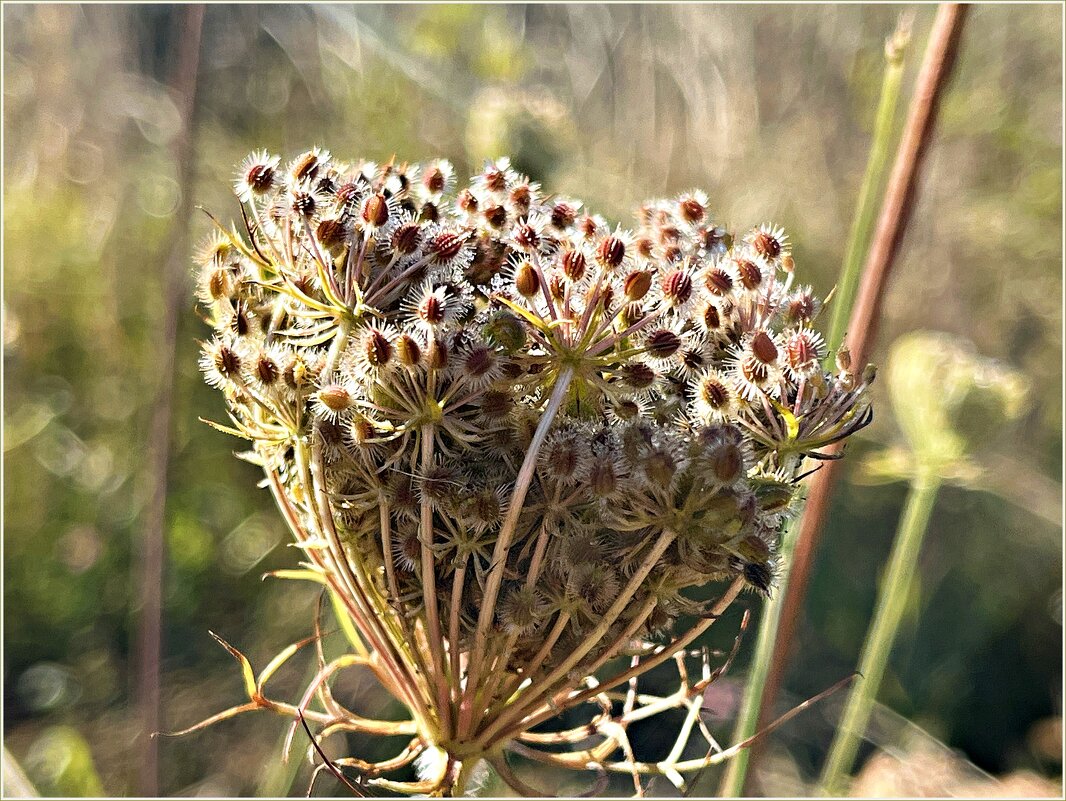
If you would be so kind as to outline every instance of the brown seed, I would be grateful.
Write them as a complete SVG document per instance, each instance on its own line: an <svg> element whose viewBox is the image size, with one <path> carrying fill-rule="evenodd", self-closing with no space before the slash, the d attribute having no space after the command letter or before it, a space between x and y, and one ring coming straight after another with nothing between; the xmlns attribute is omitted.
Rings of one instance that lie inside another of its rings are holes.
<svg viewBox="0 0 1066 801"><path fill-rule="evenodd" d="M565 279L560 274L554 274L549 280L549 292L554 300L561 302L565 299L566 289Z"/></svg>
<svg viewBox="0 0 1066 801"><path fill-rule="evenodd" d="M318 394L318 398L326 407L335 412L340 412L348 409L351 405L351 396L347 389L338 385L333 385L323 388Z"/></svg>
<svg viewBox="0 0 1066 801"><path fill-rule="evenodd" d="M652 333L648 338L646 346L649 353L653 356L659 358L668 358L677 352L681 346L681 341L679 336L672 331L666 329L662 329Z"/></svg>
<svg viewBox="0 0 1066 801"><path fill-rule="evenodd" d="M534 267L528 261L524 261L519 266L515 274L515 287L520 294L528 298L534 296L540 289L540 282L538 274Z"/></svg>
<svg viewBox="0 0 1066 801"><path fill-rule="evenodd" d="M662 280L662 287L664 295L675 305L682 305L691 298L693 289L691 277L685 271L675 269L665 275Z"/></svg>
<svg viewBox="0 0 1066 801"><path fill-rule="evenodd" d="M494 192L502 192L506 187L506 174L502 171L495 168L491 168L485 173L484 178L485 185L488 190Z"/></svg>
<svg viewBox="0 0 1066 801"><path fill-rule="evenodd" d="M302 217L310 217L314 215L317 205L315 198L311 193L302 191L297 191L293 193L291 200L291 207L294 213Z"/></svg>
<svg viewBox="0 0 1066 801"><path fill-rule="evenodd" d="M617 487L617 477L614 466L608 458L594 462L589 474L589 485L592 492L599 497L606 497L613 493Z"/></svg>
<svg viewBox="0 0 1066 801"><path fill-rule="evenodd" d="M733 288L733 279L726 270L720 267L714 267L706 272L705 284L708 290L715 295L724 295L729 293Z"/></svg>
<svg viewBox="0 0 1066 801"><path fill-rule="evenodd" d="M720 327L721 321L718 308L713 303L708 303L704 310L703 316L704 324L708 331L715 331Z"/></svg>
<svg viewBox="0 0 1066 801"><path fill-rule="evenodd" d="M514 401L511 395L507 392L496 390L488 390L481 396L480 407L481 412L486 418L496 420L507 416L510 412L514 405Z"/></svg>
<svg viewBox="0 0 1066 801"><path fill-rule="evenodd" d="M576 211L569 205L563 202L559 202L554 205L551 214L551 219L552 225L558 229L567 229L574 223L576 216Z"/></svg>
<svg viewBox="0 0 1066 801"><path fill-rule="evenodd" d="M366 200L363 205L362 212L362 218L368 224L377 227L383 226L389 220L390 212L386 197L382 194L375 194Z"/></svg>
<svg viewBox="0 0 1066 801"><path fill-rule="evenodd" d="M238 375L241 368L241 360L239 355L229 347L221 346L217 352L215 359L215 364L218 372L227 377Z"/></svg>
<svg viewBox="0 0 1066 801"><path fill-rule="evenodd" d="M755 290L760 286L763 280L763 275L761 270L755 263L748 260L741 259L736 261L736 267L738 275L744 287L749 290Z"/></svg>
<svg viewBox="0 0 1066 801"><path fill-rule="evenodd" d="M709 406L714 409L720 409L728 403L730 396L729 391L722 382L713 376L709 376L700 383L700 391L702 400Z"/></svg>
<svg viewBox="0 0 1066 801"><path fill-rule="evenodd" d="M415 366L421 359L421 348L416 340L408 334L401 334L398 338L395 344L396 352L400 362L406 366Z"/></svg>
<svg viewBox="0 0 1066 801"><path fill-rule="evenodd" d="M626 252L626 248L623 241L615 237L606 237L599 245L597 249L597 258L600 262L609 267L617 267L623 262Z"/></svg>
<svg viewBox="0 0 1066 801"><path fill-rule="evenodd" d="M344 243L346 237L345 226L338 219L326 219L319 223L316 230L316 235L320 243L329 250Z"/></svg>
<svg viewBox="0 0 1066 801"><path fill-rule="evenodd" d="M533 226L526 224L517 226L514 232L513 237L516 244L520 247L530 250L534 250L538 249L541 240L538 232Z"/></svg>
<svg viewBox="0 0 1066 801"><path fill-rule="evenodd" d="M562 266L564 274L572 281L580 281L585 275L587 263L584 255L581 251L575 250L566 250L562 257Z"/></svg>
<svg viewBox="0 0 1066 801"><path fill-rule="evenodd" d="M647 365L641 362L630 362L622 367L621 372L622 379L625 384L635 389L644 389L650 386L654 383L656 376L655 371Z"/></svg>
<svg viewBox="0 0 1066 801"><path fill-rule="evenodd" d="M476 196L468 189L464 189L459 195L456 202L459 209L469 214L476 213L479 205Z"/></svg>
<svg viewBox="0 0 1066 801"><path fill-rule="evenodd" d="M519 215L527 214L530 208L532 197L531 191L528 185L523 184L513 189L510 195L510 202Z"/></svg>
<svg viewBox="0 0 1066 801"><path fill-rule="evenodd" d="M274 360L265 355L261 355L258 359L256 365L256 376L261 383L267 386L274 384L280 376L280 369Z"/></svg>
<svg viewBox="0 0 1066 801"><path fill-rule="evenodd" d="M760 331L755 334L751 344L751 349L754 356L761 362L765 364L771 364L775 362L778 356L778 351L776 346L771 337L764 331Z"/></svg>
<svg viewBox="0 0 1066 801"><path fill-rule="evenodd" d="M435 293L426 296L419 304L417 310L417 316L421 321L430 325L438 325L444 321L445 317L445 305L442 299Z"/></svg>
<svg viewBox="0 0 1066 801"><path fill-rule="evenodd" d="M391 239L392 246L395 251L403 255L409 255L415 252L418 248L422 238L421 228L417 223L410 222L400 225L393 233Z"/></svg>
<svg viewBox="0 0 1066 801"><path fill-rule="evenodd" d="M653 278L651 271L636 270L628 274L623 283L623 288L626 298L631 301L638 301L644 298L650 290Z"/></svg>
<svg viewBox="0 0 1066 801"><path fill-rule="evenodd" d="M445 185L445 177L443 172L437 167L430 167L423 176L423 184L428 191L435 194L443 192Z"/></svg>
<svg viewBox="0 0 1066 801"><path fill-rule="evenodd" d="M446 368L448 364L450 354L449 349L446 343L437 338L433 338L429 345L427 356L427 362L432 369L441 370Z"/></svg>
<svg viewBox="0 0 1066 801"><path fill-rule="evenodd" d="M466 239L464 234L446 232L439 234L432 239L429 245L429 249L433 255L435 262L440 263L448 262L456 257L461 251Z"/></svg>
<svg viewBox="0 0 1066 801"><path fill-rule="evenodd" d="M718 231L715 227L701 228L699 234L703 247L707 250L712 250L722 243L723 239L718 233Z"/></svg>
<svg viewBox="0 0 1066 801"><path fill-rule="evenodd" d="M318 158L313 151L308 151L301 156L294 166L292 172L293 177L298 181L308 177L313 177L318 168Z"/></svg>
<svg viewBox="0 0 1066 801"><path fill-rule="evenodd" d="M686 222L693 223L701 222L705 215L705 210L701 203L693 198L688 198L680 203L680 212L681 216Z"/></svg>
<svg viewBox="0 0 1066 801"><path fill-rule="evenodd" d="M360 185L354 181L349 181L340 186L336 191L335 196L338 202L343 205L347 204L357 199L360 193Z"/></svg>
<svg viewBox="0 0 1066 801"><path fill-rule="evenodd" d="M437 206L431 202L427 202L422 205L420 213L420 219L427 222L434 222L438 221L440 215Z"/></svg>
<svg viewBox="0 0 1066 801"><path fill-rule="evenodd" d="M495 228L500 228L507 222L507 211L502 205L494 205L486 208L483 213L484 218L488 224Z"/></svg>
<svg viewBox="0 0 1066 801"><path fill-rule="evenodd" d="M255 164L248 170L245 180L248 185L255 194L262 194L269 190L272 186L274 181L275 173L274 169L265 164Z"/></svg>
<svg viewBox="0 0 1066 801"><path fill-rule="evenodd" d="M787 343L786 350L788 361L791 367L798 368L811 363L818 358L818 352L811 338L802 332L791 336Z"/></svg>
<svg viewBox="0 0 1066 801"><path fill-rule="evenodd" d="M391 360L392 352L392 346L387 337L380 331L372 328L366 340L365 349L366 359L369 364L374 367L384 367Z"/></svg>
<svg viewBox="0 0 1066 801"><path fill-rule="evenodd" d="M759 254L766 258L773 259L777 258L781 252L781 244L777 239L768 233L760 230L756 232L752 239L752 246Z"/></svg>

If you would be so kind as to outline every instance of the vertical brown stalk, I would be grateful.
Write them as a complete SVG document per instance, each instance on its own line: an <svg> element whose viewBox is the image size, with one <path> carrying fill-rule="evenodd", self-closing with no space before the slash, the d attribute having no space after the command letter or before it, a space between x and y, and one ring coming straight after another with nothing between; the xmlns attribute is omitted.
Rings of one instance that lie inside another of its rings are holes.
<svg viewBox="0 0 1066 801"><path fill-rule="evenodd" d="M140 546L138 568L140 613L138 618L136 699L141 730L138 792L147 797L158 795L158 740L152 735L160 729L160 672L165 515L171 445L172 398L173 392L178 321L186 291L184 280L191 208L193 148L192 122L195 99L204 5L185 5L178 12L181 27L170 86L173 97L181 114L182 126L172 145L172 154L178 169L181 201L163 251L163 314L155 351L154 367L159 373L159 384L153 401L148 441L151 445L145 474L151 489Z"/></svg>
<svg viewBox="0 0 1066 801"><path fill-rule="evenodd" d="M855 306L851 315L846 339L855 367L861 370L870 352L876 333L885 289L915 204L917 184L935 125L941 97L952 71L968 6L964 4L940 4L935 18L903 132L864 270ZM796 544L775 643L773 659L762 698L759 729L772 719L773 702L781 684L811 568L838 468L838 461L827 461L813 479ZM835 445L827 451L836 454L841 448Z"/></svg>

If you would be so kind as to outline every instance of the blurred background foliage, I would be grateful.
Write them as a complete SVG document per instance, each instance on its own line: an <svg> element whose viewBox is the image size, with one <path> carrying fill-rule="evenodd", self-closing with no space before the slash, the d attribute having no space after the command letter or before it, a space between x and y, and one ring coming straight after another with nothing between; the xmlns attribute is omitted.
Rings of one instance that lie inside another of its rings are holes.
<svg viewBox="0 0 1066 801"><path fill-rule="evenodd" d="M195 182L183 188L170 148L183 119L164 82L173 66L179 8L163 5L41 5L4 6L4 741L43 793L127 795L136 789L138 722L131 701L137 595L136 546L151 488L144 478L157 369L166 244L183 191L227 221L239 213L229 191L232 167L252 148L264 147L287 156L319 143L343 157L412 161L444 155L467 175L485 158L505 154L553 191L578 197L623 223L643 198L703 186L724 223L739 229L770 219L788 228L802 278L825 294L834 284L869 144L886 38L903 6L359 6L211 5L206 12L195 120ZM1009 428L989 419L967 486L948 486L940 495L921 558L921 584L894 653L870 741L896 754L918 729L972 760L969 770L1061 776L1062 132L1061 14L1055 6L977 6L971 15L914 216L889 293L873 360L883 363L892 340L919 327L951 333L1024 375L1030 392L1023 418ZM191 285L180 328L167 511L162 680L163 726L177 729L239 700L235 666L205 631L216 630L262 666L283 645L310 633L315 588L260 582L263 571L294 564L282 525L252 467L230 457L235 444L197 421L223 412L196 372L196 338L205 334L192 306ZM865 459L902 442L884 386L876 386L874 423L850 449L821 546L782 706L822 690L854 668L906 488ZM191 737L162 742L162 793L218 795L288 792L294 770L277 764L283 721L244 717ZM758 789L781 796L805 791L821 763L839 705L831 702L791 723L769 740ZM744 651L707 715L727 732L746 658ZM921 51L934 9L917 7L913 51ZM340 686L378 706L372 686L354 673ZM573 792L580 784L550 776L540 783ZM196 238L209 233L206 216L191 222ZM646 731L637 746L656 749L656 732ZM906 94L920 58L908 56ZM295 689L302 666L279 678Z"/></svg>

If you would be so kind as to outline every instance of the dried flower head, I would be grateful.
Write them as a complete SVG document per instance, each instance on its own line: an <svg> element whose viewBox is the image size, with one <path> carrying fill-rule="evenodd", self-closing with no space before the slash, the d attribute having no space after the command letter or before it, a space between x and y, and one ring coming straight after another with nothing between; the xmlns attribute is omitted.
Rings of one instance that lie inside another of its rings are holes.
<svg viewBox="0 0 1066 801"><path fill-rule="evenodd" d="M314 685L326 692L325 710L304 716L328 730L358 729L416 737L403 756L363 770L370 776L404 765L423 752L439 755L439 772L420 784L373 779L387 789L415 793L452 792L479 757L497 761L505 745L562 765L565 756L537 749L533 728L675 656L683 668L686 645L745 587L767 594L774 583L779 528L795 506L806 459L870 421L864 378L838 353L839 372L824 371L825 343L811 326L821 306L808 287L793 288L794 260L784 231L765 224L736 239L712 221L707 195L697 191L643 205L638 230L613 229L575 200L550 199L505 159L490 164L457 194L450 164L345 166L317 147L288 163L259 151L242 163L235 186L248 220L247 238L224 233L204 252L199 294L217 334L204 346L201 364L207 381L224 392L235 435L247 439L314 577L326 584L373 653L344 664L366 664L411 712L410 723L367 722L331 699L328 679L342 664L327 664ZM627 747L618 735L651 701L595 714L579 736L559 735L559 744L600 737L592 762L617 770L612 754ZM709 611L685 596L687 588L719 580L730 586ZM663 710L701 691L682 670L682 690ZM621 653L637 654L631 668L604 672ZM293 714L256 691L252 704ZM686 630L681 616L694 614L700 622Z"/></svg>

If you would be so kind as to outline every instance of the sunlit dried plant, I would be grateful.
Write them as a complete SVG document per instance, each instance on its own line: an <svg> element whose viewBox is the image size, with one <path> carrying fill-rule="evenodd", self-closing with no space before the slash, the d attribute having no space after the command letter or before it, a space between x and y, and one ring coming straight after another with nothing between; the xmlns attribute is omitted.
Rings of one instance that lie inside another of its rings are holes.
<svg viewBox="0 0 1066 801"><path fill-rule="evenodd" d="M200 361L208 382L223 391L233 425L220 428L245 439L306 559L304 575L326 584L354 625L352 654L325 663L297 706L269 700L261 685L296 648L287 649L256 679L242 654L250 701L200 724L263 707L315 725L319 740L341 730L410 735L411 741L395 759L373 764L354 758L333 761L394 792L461 794L475 765L486 759L514 788L531 793L508 766L506 752L569 768L631 773L639 795L642 775L663 774L680 787L683 773L727 758L699 717L703 690L721 673L706 651L687 650L745 587L770 591L781 522L794 511L805 459L869 422L866 382L840 353L836 375L823 370L824 340L810 327L821 306L809 287L795 286L790 245L779 227L761 225L738 241L714 223L701 191L642 205L636 233L612 227L573 200L551 197L501 158L455 194L452 166L445 162L408 166L341 163L317 148L283 166L279 158L255 152L241 165L236 184L246 231L220 230L201 254L200 295L215 331ZM352 665L365 665L411 713L408 722L369 721L342 707L329 691L331 677ZM629 724L678 707L688 714L667 760L638 763L626 735ZM678 666L679 688L664 697L638 692L637 677L671 659ZM579 705L589 712L583 725L562 731L542 724ZM728 586L713 604L694 602L686 590L720 580ZM402 783L383 776L421 756L423 780ZM686 758L686 745L697 728L708 742L707 758Z"/></svg>

